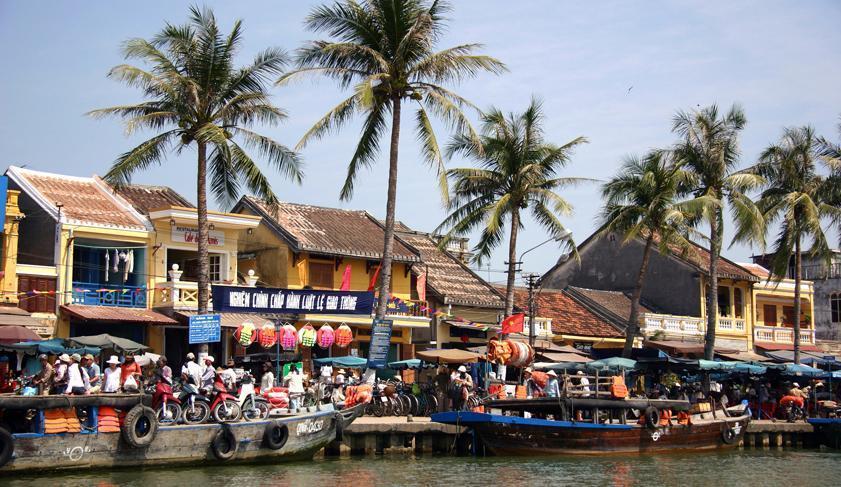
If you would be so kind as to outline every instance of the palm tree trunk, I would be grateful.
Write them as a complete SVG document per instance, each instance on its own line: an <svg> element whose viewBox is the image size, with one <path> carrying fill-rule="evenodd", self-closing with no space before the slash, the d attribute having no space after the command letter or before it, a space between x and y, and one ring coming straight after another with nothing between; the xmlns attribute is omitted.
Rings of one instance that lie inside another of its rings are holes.
<svg viewBox="0 0 841 487"><path fill-rule="evenodd" d="M637 280L632 297L631 308L626 331L626 338L623 350L622 356L626 358L630 358L634 340L637 334L639 323L639 311L642 291L649 261L654 236L653 231L647 239Z"/></svg>
<svg viewBox="0 0 841 487"><path fill-rule="evenodd" d="M392 257L393 251L397 180L399 139L400 131L401 101L400 96L394 96L392 100L392 112L393 116L390 149L389 172L387 195L387 203L385 223L383 255L381 266L380 277L379 299L375 316L379 319L384 319L390 294L390 286L392 274Z"/></svg>
<svg viewBox="0 0 841 487"><path fill-rule="evenodd" d="M719 228L721 217L718 210L714 210L710 224L710 237L711 247L710 251L709 284L706 300L707 326L705 337L704 355L706 360L713 360L714 356L714 351L716 327L718 314L718 305L717 301L718 293L718 264L722 243L721 227Z"/></svg>
<svg viewBox="0 0 841 487"><path fill-rule="evenodd" d="M505 304L505 317L513 315L514 297L514 292L517 260L516 255L517 240L520 221L519 210L515 207L512 211L511 226L509 245L508 265Z"/></svg>
<svg viewBox="0 0 841 487"><path fill-rule="evenodd" d="M208 309L209 295L208 297L209 274L207 208L206 180L207 162L206 145L198 141L197 199L198 236L198 314L205 314ZM203 344L199 346L199 353L206 353L208 349L208 344Z"/></svg>
<svg viewBox="0 0 841 487"><path fill-rule="evenodd" d="M800 326L801 304L801 292L800 288L801 278L801 250L800 235L798 234L795 241L795 262L794 277L795 281L794 302L794 340L793 344L794 352L794 364L800 364Z"/></svg>

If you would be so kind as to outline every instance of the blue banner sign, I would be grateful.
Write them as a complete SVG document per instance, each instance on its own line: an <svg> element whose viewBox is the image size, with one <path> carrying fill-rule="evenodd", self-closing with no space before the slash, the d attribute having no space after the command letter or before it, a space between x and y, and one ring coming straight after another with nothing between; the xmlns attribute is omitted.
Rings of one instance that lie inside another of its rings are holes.
<svg viewBox="0 0 841 487"><path fill-rule="evenodd" d="M207 315L194 315L189 317L189 344L194 344L220 342L221 338L221 316L218 314L209 314Z"/></svg>
<svg viewBox="0 0 841 487"><path fill-rule="evenodd" d="M372 326L367 367L375 369L381 369L385 368L388 361L388 356L393 325L393 320L382 320L374 319Z"/></svg>
<svg viewBox="0 0 841 487"><path fill-rule="evenodd" d="M304 314L308 313L335 314L371 315L374 304L374 292L337 291L327 290L305 290L274 288L259 288L212 285L213 309L217 312L246 313L275 313Z"/></svg>

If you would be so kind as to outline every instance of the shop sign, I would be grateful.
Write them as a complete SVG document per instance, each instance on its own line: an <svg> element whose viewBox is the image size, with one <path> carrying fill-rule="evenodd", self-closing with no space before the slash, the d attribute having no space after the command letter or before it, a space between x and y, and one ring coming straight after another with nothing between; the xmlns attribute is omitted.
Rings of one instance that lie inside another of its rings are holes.
<svg viewBox="0 0 841 487"><path fill-rule="evenodd" d="M179 243L198 244L198 228L176 225L172 227L171 236L171 240L174 242ZM208 244L211 246L224 246L225 240L224 232L216 230L208 230Z"/></svg>
<svg viewBox="0 0 841 487"><path fill-rule="evenodd" d="M374 292L287 289L279 288L250 288L234 286L212 285L213 311L239 313L276 313L297 314L314 313L337 314L371 315L374 304Z"/></svg>
<svg viewBox="0 0 841 487"><path fill-rule="evenodd" d="M373 319L367 366L368 368L381 369L386 367L389 352L393 326L393 320L385 320Z"/></svg>
<svg viewBox="0 0 841 487"><path fill-rule="evenodd" d="M573 342L573 347L578 350L582 352L584 352L588 354L592 353L593 345L591 342Z"/></svg>
<svg viewBox="0 0 841 487"><path fill-rule="evenodd" d="M212 343L221 341L221 315L217 314L210 314L208 315L194 315L189 317L189 344Z"/></svg>

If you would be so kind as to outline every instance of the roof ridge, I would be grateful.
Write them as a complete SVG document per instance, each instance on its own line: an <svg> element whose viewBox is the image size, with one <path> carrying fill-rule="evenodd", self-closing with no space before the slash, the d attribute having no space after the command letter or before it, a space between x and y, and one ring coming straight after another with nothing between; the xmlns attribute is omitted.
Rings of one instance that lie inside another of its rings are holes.
<svg viewBox="0 0 841 487"><path fill-rule="evenodd" d="M320 205L316 205L305 203L300 203L285 201L278 201L278 205L287 205L301 207L306 207L327 210L331 210L344 212L359 213L369 213L365 210L361 210L338 208ZM247 198L264 205L268 205L268 203L264 200L255 196L249 195L244 195L244 198Z"/></svg>

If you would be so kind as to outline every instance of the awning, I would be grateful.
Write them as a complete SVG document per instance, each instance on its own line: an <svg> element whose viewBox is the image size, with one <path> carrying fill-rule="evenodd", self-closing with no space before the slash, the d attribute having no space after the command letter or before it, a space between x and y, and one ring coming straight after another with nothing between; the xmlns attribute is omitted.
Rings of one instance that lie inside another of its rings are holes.
<svg viewBox="0 0 841 487"><path fill-rule="evenodd" d="M768 357L751 352L724 353L716 351L715 354L732 361L753 362L762 362L769 361Z"/></svg>
<svg viewBox="0 0 841 487"><path fill-rule="evenodd" d="M126 322L133 323L149 323L161 325L177 324L177 321L163 314L142 308L134 308L99 306L73 305L61 305L62 312L67 313L75 318L86 321Z"/></svg>
<svg viewBox="0 0 841 487"><path fill-rule="evenodd" d="M20 308L8 306L0 306L0 326L20 326L32 329L42 328L45 325L30 316L30 313Z"/></svg>
<svg viewBox="0 0 841 487"><path fill-rule="evenodd" d="M36 341L41 340L41 337L33 331L28 328L21 326L15 326L5 325L0 327L0 343L17 343L27 341Z"/></svg>
<svg viewBox="0 0 841 487"><path fill-rule="evenodd" d="M538 352L537 355L546 358L548 361L558 363L568 362L573 363L585 363L590 362L593 360L583 355L572 353L545 352Z"/></svg>
<svg viewBox="0 0 841 487"><path fill-rule="evenodd" d="M793 351L794 349L793 344L785 344L769 342L755 342L755 346L764 350L774 351L775 350L784 350ZM821 350L816 346L812 345L808 345L800 344L800 351L807 351L818 352Z"/></svg>
<svg viewBox="0 0 841 487"><path fill-rule="evenodd" d="M834 355L828 353L824 354L817 352L801 351L800 362L804 364L818 364L822 365L827 364L835 366L839 366L839 363ZM778 350L776 351L767 351L766 354L771 359L780 362L793 362L794 358L794 352L789 350Z"/></svg>
<svg viewBox="0 0 841 487"><path fill-rule="evenodd" d="M663 340L661 341L646 341L643 345L658 349L670 354L704 354L704 342L688 342L673 340ZM738 350L715 347L715 353L737 353Z"/></svg>
<svg viewBox="0 0 841 487"><path fill-rule="evenodd" d="M464 321L450 320L445 320L445 323L451 326L459 328L475 330L482 331L500 331L501 327L494 324L490 324L475 322Z"/></svg>
<svg viewBox="0 0 841 487"><path fill-rule="evenodd" d="M241 313L210 313L213 314L219 314L221 319L221 326L228 328L237 328L245 322L250 321L259 327L266 321L274 320L276 315L265 315ZM189 317L199 315L194 311L177 311L173 313L178 322L186 325L189 321Z"/></svg>
<svg viewBox="0 0 841 487"><path fill-rule="evenodd" d="M97 347L101 349L112 349L119 353L126 352L130 352L134 353L149 349L150 347L132 340L114 336L107 334L101 334L99 335L72 337L68 339L71 344L80 346Z"/></svg>
<svg viewBox="0 0 841 487"><path fill-rule="evenodd" d="M415 354L424 361L436 363L466 363L477 362L482 356L472 352L456 349L439 349L435 350L430 350L420 351Z"/></svg>

